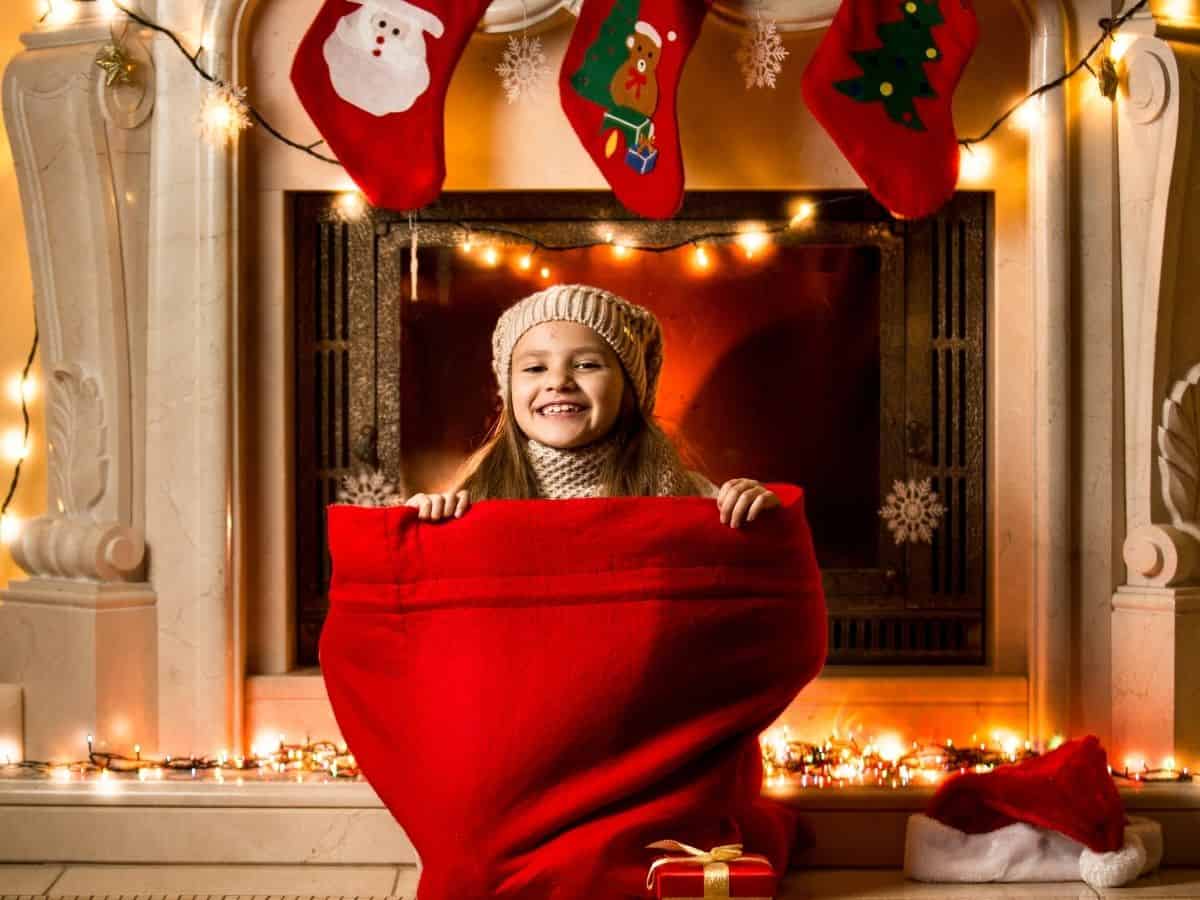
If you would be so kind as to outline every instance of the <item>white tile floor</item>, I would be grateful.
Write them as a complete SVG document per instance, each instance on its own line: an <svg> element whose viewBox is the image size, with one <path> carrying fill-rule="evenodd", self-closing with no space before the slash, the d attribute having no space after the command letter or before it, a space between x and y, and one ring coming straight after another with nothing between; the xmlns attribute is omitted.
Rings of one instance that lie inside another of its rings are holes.
<svg viewBox="0 0 1200 900"><path fill-rule="evenodd" d="M202 900L210 897L279 900L286 897L321 898L402 898L410 900L415 896L416 871L408 866L292 866L10 865L0 865L0 900L46 897L121 897L145 900L173 900L180 897ZM1157 900L1200 899L1200 869L1172 869L1147 877L1131 888L1096 892L1081 883L1001 885L931 885L905 881L897 870L818 870L791 873L785 880L778 900L982 900L989 897L1004 900L1107 900L1146 898Z"/></svg>

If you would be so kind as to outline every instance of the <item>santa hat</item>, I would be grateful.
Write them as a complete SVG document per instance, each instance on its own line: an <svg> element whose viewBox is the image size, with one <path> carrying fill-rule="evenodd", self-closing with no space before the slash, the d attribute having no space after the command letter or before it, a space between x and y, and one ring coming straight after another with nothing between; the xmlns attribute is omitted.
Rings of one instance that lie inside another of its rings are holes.
<svg viewBox="0 0 1200 900"><path fill-rule="evenodd" d="M662 39L659 33L655 27L646 21L638 21L635 25L635 32L640 33L648 37L658 47L662 47Z"/></svg>
<svg viewBox="0 0 1200 900"><path fill-rule="evenodd" d="M910 817L906 834L905 874L912 879L934 882L1042 881L1083 880L1095 888L1125 885L1160 864L1163 852L1161 826L1147 819L1127 820L1102 747L1093 735L1064 744L1050 753L980 774L968 773L949 778L934 795L925 814Z"/></svg>

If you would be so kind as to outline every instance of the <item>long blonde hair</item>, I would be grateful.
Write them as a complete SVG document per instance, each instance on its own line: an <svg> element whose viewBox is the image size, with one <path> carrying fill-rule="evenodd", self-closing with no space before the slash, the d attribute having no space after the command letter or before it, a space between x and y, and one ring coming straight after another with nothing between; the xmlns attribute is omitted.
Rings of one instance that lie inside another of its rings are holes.
<svg viewBox="0 0 1200 900"><path fill-rule="evenodd" d="M687 471L678 451L658 424L645 415L634 398L627 382L620 413L609 435L616 443L616 451L606 461L600 477L602 496L659 496L665 483L671 485L671 495L692 496L701 494L700 487ZM510 400L504 403L483 444L462 466L455 490L467 490L472 502L488 499L533 499L539 497L535 473L525 451L526 436L517 424ZM670 476L664 483L664 473Z"/></svg>

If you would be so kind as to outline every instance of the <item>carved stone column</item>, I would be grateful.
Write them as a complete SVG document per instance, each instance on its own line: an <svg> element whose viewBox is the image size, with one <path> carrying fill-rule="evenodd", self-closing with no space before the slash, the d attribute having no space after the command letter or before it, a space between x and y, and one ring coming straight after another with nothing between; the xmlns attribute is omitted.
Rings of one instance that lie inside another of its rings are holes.
<svg viewBox="0 0 1200 900"><path fill-rule="evenodd" d="M98 747L154 746L156 731L156 651L155 594L140 578L144 552L143 521L146 210L150 143L144 123L153 105L155 79L143 37L130 32L127 45L138 65L134 83L106 90L94 57L111 38L108 25L86 14L77 24L61 29L47 28L22 36L26 50L10 64L4 79L4 112L19 182L33 276L48 406L48 514L28 524L11 551L30 578L3 591L0 606L0 681L21 685L24 702L24 755L36 759L78 759L86 751L85 736L93 733Z"/></svg>
<svg viewBox="0 0 1200 900"><path fill-rule="evenodd" d="M1156 767L1166 757L1200 758L1200 537L1200 311L1195 285L1200 272L1200 200L1194 189L1193 147L1199 136L1197 113L1200 53L1196 47L1145 35L1136 39L1124 53L1122 94L1118 102L1125 396L1126 485L1126 537L1123 550L1128 579L1114 594L1112 627L1113 755L1118 764L1131 754Z"/></svg>

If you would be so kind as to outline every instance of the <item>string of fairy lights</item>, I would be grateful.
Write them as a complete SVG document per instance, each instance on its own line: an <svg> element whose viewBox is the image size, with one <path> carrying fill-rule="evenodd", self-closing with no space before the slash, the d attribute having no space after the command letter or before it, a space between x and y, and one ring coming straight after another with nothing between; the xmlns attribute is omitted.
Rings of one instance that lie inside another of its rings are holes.
<svg viewBox="0 0 1200 900"><path fill-rule="evenodd" d="M1000 766L1017 763L1039 755L1031 742L1003 732L994 733L989 741L980 742L975 734L969 744L957 745L950 738L942 743L913 741L907 743L894 734L861 742L854 737L833 736L820 744L793 738L787 726L776 726L760 736L765 786L768 790L795 788L882 787L896 788L939 784L948 776L960 773L990 771ZM1194 777L1190 769L1169 756L1156 767L1140 756L1128 755L1119 766L1108 766L1115 781L1127 783L1191 783ZM1048 743L1047 750L1053 750L1064 742L1058 735Z"/></svg>
<svg viewBox="0 0 1200 900"><path fill-rule="evenodd" d="M893 789L935 787L951 775L970 772L981 773L1039 756L1032 743L998 731L981 743L975 734L967 744L904 741L894 734L861 741L856 737L834 735L822 743L794 739L786 726L776 726L759 736L767 792L864 787ZM92 735L87 735L87 759L67 763L4 759L0 764L0 775L9 778L29 778L94 784L98 790L115 790L122 781L204 781L217 784L245 784L247 779L296 782L362 779L358 763L344 742L305 739L303 743L288 743L282 733L277 739L258 741L247 756L221 751L214 756L144 756L135 743L132 756L95 749ZM1192 783L1195 775L1170 756L1155 768L1142 757L1130 756L1108 770L1116 781L1127 784ZM1063 742L1057 736L1046 747L1051 751Z"/></svg>
<svg viewBox="0 0 1200 900"><path fill-rule="evenodd" d="M288 744L282 734L266 746L254 745L249 755L233 754L223 751L214 756L143 756L140 745L134 744L132 756L95 749L93 735L86 736L87 759L72 762L14 761L7 758L0 766L0 772L9 777L47 778L58 782L94 781L101 785L122 777L141 782L202 778L220 784L226 783L243 784L246 777L275 781L286 780L304 781L306 776L319 776L325 779L352 780L361 777L357 762L344 742L305 739L303 743Z"/></svg>
<svg viewBox="0 0 1200 900"><path fill-rule="evenodd" d="M935 783L954 772L987 770L1037 754L1030 744L1008 736L970 744L905 742L896 737L861 741L835 735L820 744L793 738L785 727L768 730L760 740L767 786L834 787L868 785L894 788ZM250 755L219 753L215 756L144 756L136 744L132 756L95 749L88 734L86 759L68 763L0 760L0 773L65 781L160 780L182 778L241 782L247 777L303 780L306 775L337 779L360 778L358 765L343 742L317 741L288 744L283 737L251 747ZM805 229L826 207L858 197L858 192L819 199L798 198L786 222L707 232L677 242L651 245L627 240L616 223L599 223L593 240L569 244L550 244L528 233L484 223L452 222L461 232L460 251L475 255L484 266L500 266L505 242L517 244L516 267L550 280L554 269L537 259L537 254L587 249L607 245L618 260L632 253L665 253L691 247L693 267L702 272L714 265L713 247L735 244L749 261L761 257L775 237ZM338 166L338 160L319 151L324 141L300 142L280 132L247 99L248 89L221 81L200 64L205 48L188 49L183 38L117 0L46 0L41 22L53 26L69 25L86 3L111 22L121 16L169 39L208 86L196 118L202 136L215 147L234 147L239 134L254 123L283 144L325 163ZM1100 35L1087 52L1069 69L1015 101L980 135L960 139L960 178L967 183L980 183L990 173L991 157L984 143L1007 121L1026 131L1037 126L1040 97L1087 70L1102 96L1115 101L1118 63L1129 40L1118 30L1148 4L1142 0L1118 17L1099 21ZM8 398L20 407L24 428L5 431L0 449L15 468L0 513L0 543L9 544L20 535L20 520L7 513L20 481L21 465L29 456L29 404L38 394L38 381L30 373L38 344L37 331L23 371L9 379ZM1191 782L1192 773L1169 758L1156 767L1132 756L1111 771L1115 778L1131 782ZM124 36L114 38L96 58L109 86L136 78L137 63L124 49ZM337 196L333 208L345 221L356 221L369 211L361 193L352 190ZM416 212L409 216L416 252Z"/></svg>

